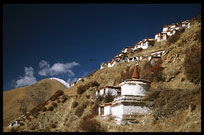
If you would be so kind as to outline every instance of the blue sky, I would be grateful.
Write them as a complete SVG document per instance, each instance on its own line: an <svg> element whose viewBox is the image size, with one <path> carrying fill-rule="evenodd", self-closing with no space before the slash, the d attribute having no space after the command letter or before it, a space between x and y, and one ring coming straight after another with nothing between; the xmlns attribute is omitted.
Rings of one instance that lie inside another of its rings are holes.
<svg viewBox="0 0 204 135"><path fill-rule="evenodd" d="M4 4L3 7L3 91L31 84L45 78L55 77L63 79L66 81L71 82L77 78L86 75L94 70L98 70L101 63L109 61L126 46L133 46L139 41L144 38L154 38L154 35L162 30L163 25L169 24L193 18L201 14L201 4Z"/></svg>

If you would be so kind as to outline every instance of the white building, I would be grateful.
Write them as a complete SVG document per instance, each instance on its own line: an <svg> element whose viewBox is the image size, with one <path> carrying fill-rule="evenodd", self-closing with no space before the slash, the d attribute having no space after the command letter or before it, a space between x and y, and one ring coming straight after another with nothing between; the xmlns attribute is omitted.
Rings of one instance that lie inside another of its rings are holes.
<svg viewBox="0 0 204 135"><path fill-rule="evenodd" d="M157 42L161 42L162 41L167 40L167 32L162 32L155 34L155 38Z"/></svg>
<svg viewBox="0 0 204 135"><path fill-rule="evenodd" d="M119 87L109 86L105 86L107 87L103 87L96 91L96 96L100 96L98 95L103 96L111 95L114 96L118 96L120 94L121 88Z"/></svg>
<svg viewBox="0 0 204 135"><path fill-rule="evenodd" d="M112 115L111 114L111 107L112 103L105 103L104 106L104 116Z"/></svg>
<svg viewBox="0 0 204 135"><path fill-rule="evenodd" d="M134 51L134 47L126 47L122 49L122 53L126 54L128 52L133 52Z"/></svg>
<svg viewBox="0 0 204 135"><path fill-rule="evenodd" d="M114 100L113 102L106 105L103 105L99 107L99 115L107 116L110 115L114 116L117 123L119 124L123 124L127 122L130 122L123 116L130 116L136 114L141 114L143 115L151 112L151 110L147 107L145 105L144 99L145 101L150 86L150 82L148 80L138 79L139 77L139 73L137 68L135 65L134 71L132 77L132 79L128 79L121 83L119 86L121 86L121 96L114 98Z"/></svg>
<svg viewBox="0 0 204 135"><path fill-rule="evenodd" d="M11 127L15 127L20 126L20 122L16 120L15 122L11 122L8 127L11 128Z"/></svg>
<svg viewBox="0 0 204 135"><path fill-rule="evenodd" d="M190 21L188 20L182 22L182 27L186 28L190 28Z"/></svg>

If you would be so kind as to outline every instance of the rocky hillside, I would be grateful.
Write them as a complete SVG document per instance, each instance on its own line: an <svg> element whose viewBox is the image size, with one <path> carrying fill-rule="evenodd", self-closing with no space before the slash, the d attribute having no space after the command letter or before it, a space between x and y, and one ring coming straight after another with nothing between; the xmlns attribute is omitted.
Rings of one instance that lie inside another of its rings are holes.
<svg viewBox="0 0 204 135"><path fill-rule="evenodd" d="M139 61L140 73L141 79L147 79L151 81L151 86L149 96L154 103L147 105L153 110L152 114L144 116L137 116L136 123L131 125L116 125L112 117L105 120L98 116L97 117L98 106L102 103L111 101L113 97L108 97L104 99L95 97L95 93L98 88L110 85L111 86L116 86L124 80L130 78L134 68L135 62L123 63L119 63L110 68L106 67L100 70L94 71L83 80L78 82L72 87L66 89L62 95L55 94L55 97L41 104L40 109L36 109L38 115L30 114L30 116L23 120L23 124L16 128L4 128L4 131L29 131L33 132L40 131L69 132L91 132L95 131L106 132L165 132L169 131L174 132L186 132L190 131L197 132L201 132L201 17L191 19L191 27L178 36L173 36L166 41L159 43L157 43L152 47L130 55L136 55L147 54L153 51L161 50L165 50L165 53L160 60L153 65L146 59Z"/></svg>
<svg viewBox="0 0 204 135"><path fill-rule="evenodd" d="M40 103L45 101L46 100L55 93L58 89L63 90L66 88L66 87L57 81L56 80L44 79L35 84L29 86L18 88L11 90L3 92L3 124L4 126L8 125L11 121L12 120L29 111Z"/></svg>

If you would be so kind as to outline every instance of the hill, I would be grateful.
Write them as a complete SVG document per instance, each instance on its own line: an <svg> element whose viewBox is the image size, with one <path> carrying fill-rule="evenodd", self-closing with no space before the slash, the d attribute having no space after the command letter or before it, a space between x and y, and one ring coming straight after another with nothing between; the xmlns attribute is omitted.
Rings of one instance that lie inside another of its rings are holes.
<svg viewBox="0 0 204 135"><path fill-rule="evenodd" d="M40 103L45 101L46 100L58 90L58 89L63 90L66 88L64 85L57 81L53 79L54 80L49 79L45 79L40 81L35 84L29 86L18 88L11 90L3 92L3 125L5 126L9 124L11 120L12 120L29 111Z"/></svg>
<svg viewBox="0 0 204 135"><path fill-rule="evenodd" d="M94 71L85 78L85 79L78 82L73 86L67 89L65 89L63 95L56 94L47 101L41 104L35 115L34 116L32 111L27 118L23 120L23 124L17 128L5 129L5 131L28 131L32 132L37 131L72 132L91 132L95 131L106 132L169 132L200 132L201 130L201 20L200 16L191 20L191 27L183 32L178 36L174 36L165 41L158 43L147 49L127 55L137 56L146 55L156 51L163 50L166 52L154 66L147 59L143 59L138 62L140 69L140 78L151 80L151 85L149 97L154 103L149 105L153 112L151 114L143 116L137 116L135 124L129 125L117 125L111 117L104 119L98 116L98 108L101 103L106 103L112 101L111 97L103 98L96 98L95 93L99 88L106 86L116 86L124 80L130 78L134 68L135 62L130 62L118 63L111 67L105 67L102 69Z"/></svg>

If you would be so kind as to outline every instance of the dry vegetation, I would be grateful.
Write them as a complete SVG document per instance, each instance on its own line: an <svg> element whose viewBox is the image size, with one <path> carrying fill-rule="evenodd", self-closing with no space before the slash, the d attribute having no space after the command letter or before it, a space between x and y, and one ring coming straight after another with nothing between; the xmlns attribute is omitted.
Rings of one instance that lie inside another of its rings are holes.
<svg viewBox="0 0 204 135"><path fill-rule="evenodd" d="M38 106L34 110L34 118L31 110L31 114L27 114L27 119L24 128L20 131L38 131L87 132L156 132L167 132L169 131L174 132L179 131L186 132L190 131L199 132L201 131L201 89L200 85L201 75L201 64L200 66L201 58L201 45L200 41L201 37L201 27L198 21L194 21L191 28L186 30L178 37L177 36L173 37L166 42L158 43L156 42L154 47L141 51L131 55L149 54L153 51L160 50L165 50L166 54L154 65L153 65L145 60L139 61L140 73L140 78L151 80L151 89L149 97L154 103L150 106L153 111L153 113L149 115L137 117L135 125L116 125L112 117L105 120L97 116L98 108L101 103L113 101L113 97L109 96L105 98L99 97L95 98L95 92L99 87L110 86L112 85L117 86L122 81L131 77L135 63L134 62L117 64L111 68L106 68L92 72L84 81L79 82L74 86L64 91L64 93L58 92L51 97L49 101L46 101Z"/></svg>

